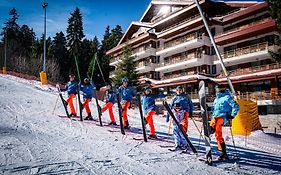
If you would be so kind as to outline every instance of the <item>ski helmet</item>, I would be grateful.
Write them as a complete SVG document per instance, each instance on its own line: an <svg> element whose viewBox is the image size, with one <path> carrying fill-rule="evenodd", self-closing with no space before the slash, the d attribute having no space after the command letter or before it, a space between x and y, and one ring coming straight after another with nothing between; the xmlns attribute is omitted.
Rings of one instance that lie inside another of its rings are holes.
<svg viewBox="0 0 281 175"><path fill-rule="evenodd" d="M127 77L123 77L122 79L122 83L127 82L129 81Z"/></svg>

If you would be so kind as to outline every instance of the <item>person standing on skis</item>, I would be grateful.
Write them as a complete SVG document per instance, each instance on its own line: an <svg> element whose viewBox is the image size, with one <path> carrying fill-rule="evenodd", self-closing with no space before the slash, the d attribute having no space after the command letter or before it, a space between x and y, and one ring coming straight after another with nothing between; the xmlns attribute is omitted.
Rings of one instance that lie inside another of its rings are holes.
<svg viewBox="0 0 281 175"><path fill-rule="evenodd" d="M68 99L66 101L70 108L71 112L70 117L74 117L77 116L73 103L73 98L75 98L77 91L77 81L75 79L75 75L71 74L70 73L69 78L70 80L65 87L66 88L60 88L59 84L56 85L58 89L59 88L62 91L67 91L68 95Z"/></svg>
<svg viewBox="0 0 281 175"><path fill-rule="evenodd" d="M84 79L84 84L81 84L80 87L81 92L82 90L83 95L84 103L83 101L82 108L86 110L87 114L87 118L86 116L85 120L93 120L93 118L91 114L91 111L89 107L89 103L93 97L93 90L96 88L94 83L87 78Z"/></svg>
<svg viewBox="0 0 281 175"><path fill-rule="evenodd" d="M109 124L110 125L117 125L115 119L112 108L114 104L116 101L116 90L111 87L113 86L109 83L107 86L106 95L106 103L104 107L102 108L102 112L105 112L107 109L109 112L110 120L111 120Z"/></svg>
<svg viewBox="0 0 281 175"><path fill-rule="evenodd" d="M226 145L223 137L222 136L222 126L228 123L228 120L233 119L237 114L240 108L238 104L232 97L230 92L226 88L224 85L221 84L216 86L216 98L213 105L212 112L212 116L213 118L210 123L210 128L211 134L215 133L215 135L217 142L218 146L218 150L222 152L220 156L219 155L219 160L227 160L228 156L226 152Z"/></svg>
<svg viewBox="0 0 281 175"><path fill-rule="evenodd" d="M122 86L119 87L119 93L121 93L121 102L120 102L122 106L122 113L124 124L124 129L128 129L129 128L129 124L128 120L127 111L130 106L132 102L133 97L137 95L131 86L129 86L129 81L127 77L123 77L125 78L122 78Z"/></svg>
<svg viewBox="0 0 281 175"><path fill-rule="evenodd" d="M144 114L146 115L145 120L146 125L148 122L150 129L150 133L149 138L154 139L152 138L156 139L157 137L155 133L155 130L153 120L153 116L156 112L156 108L155 101L156 98L165 98L165 95L163 94L155 95L157 94L152 94L152 89L149 87L145 87L147 88L144 88L143 96L141 101L143 106Z"/></svg>

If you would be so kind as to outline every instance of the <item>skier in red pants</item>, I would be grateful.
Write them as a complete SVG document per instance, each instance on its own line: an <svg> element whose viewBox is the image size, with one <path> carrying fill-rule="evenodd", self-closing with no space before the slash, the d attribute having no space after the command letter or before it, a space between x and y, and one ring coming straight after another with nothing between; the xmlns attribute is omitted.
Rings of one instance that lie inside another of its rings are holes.
<svg viewBox="0 0 281 175"><path fill-rule="evenodd" d="M112 85L110 84L108 84L106 94L106 105L102 108L102 112L105 112L107 109L109 112L110 120L111 120L109 124L110 125L117 125L115 119L112 108L116 100L116 94L115 90L112 89Z"/></svg>

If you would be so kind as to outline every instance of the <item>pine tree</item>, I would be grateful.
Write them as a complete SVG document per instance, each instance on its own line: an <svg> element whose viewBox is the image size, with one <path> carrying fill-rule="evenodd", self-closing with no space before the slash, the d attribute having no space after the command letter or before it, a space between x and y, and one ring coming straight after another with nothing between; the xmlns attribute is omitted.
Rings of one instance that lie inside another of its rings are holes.
<svg viewBox="0 0 281 175"><path fill-rule="evenodd" d="M64 82L68 80L69 68L70 65L69 62L68 52L66 46L66 39L63 32L62 31L58 33L57 33L52 42L52 48L54 56L54 57L58 62L60 66L61 70L60 68L61 81L62 79Z"/></svg>
<svg viewBox="0 0 281 175"><path fill-rule="evenodd" d="M118 64L116 69L115 72L115 76L113 79L113 84L118 85L120 85L123 77L127 76L129 80L132 84L134 86L138 85L138 75L136 69L136 63L132 60L134 60L134 57L132 57L132 53L131 48L127 46L127 47L124 48L123 51L121 59L122 61Z"/></svg>
<svg viewBox="0 0 281 175"><path fill-rule="evenodd" d="M71 53L70 58L71 58L70 65L71 65L70 70L72 73L77 71L75 66L75 59L74 57L75 55L78 62L79 67L80 65L80 56L81 56L79 51L81 50L82 44L82 40L84 37L85 36L83 32L83 25L82 16L78 7L71 14L71 16L68 20L67 35L67 45L70 55Z"/></svg>
<svg viewBox="0 0 281 175"><path fill-rule="evenodd" d="M281 10L280 12L281 6L281 1L279 0L267 0L267 1L269 4L270 13L272 18L275 20L277 27L279 30L280 32L281 26ZM277 62L281 62L281 35L279 31L279 36L276 40L276 44L279 46L279 50L278 48L277 52L270 52L270 54L273 60L275 60Z"/></svg>

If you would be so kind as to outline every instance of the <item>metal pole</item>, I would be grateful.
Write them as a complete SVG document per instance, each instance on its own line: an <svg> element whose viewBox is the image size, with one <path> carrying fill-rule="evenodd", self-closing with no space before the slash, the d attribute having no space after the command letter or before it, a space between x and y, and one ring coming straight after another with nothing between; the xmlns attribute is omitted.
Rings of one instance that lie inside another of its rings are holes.
<svg viewBox="0 0 281 175"><path fill-rule="evenodd" d="M7 29L6 27L5 34L5 48L4 55L5 53L4 58L5 56L4 65L5 69L6 68L7 56Z"/></svg>
<svg viewBox="0 0 281 175"><path fill-rule="evenodd" d="M229 77L223 61L220 53L216 44L209 28L209 26L202 10L198 1L199 0L195 0L196 5L199 11L201 17L202 17L204 25L207 31L210 38L212 44L215 50L217 56L219 60L222 67L224 73L226 77L231 91L234 97L235 98L236 98L236 94L232 83Z"/></svg>
<svg viewBox="0 0 281 175"><path fill-rule="evenodd" d="M44 2L42 6L44 10L44 51L43 55L44 59L43 67L43 71L46 72L46 9L48 5L48 3Z"/></svg>

